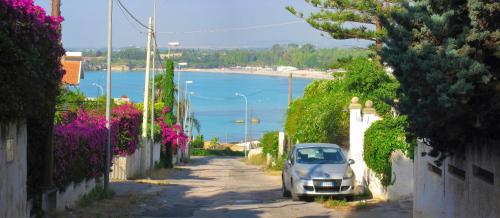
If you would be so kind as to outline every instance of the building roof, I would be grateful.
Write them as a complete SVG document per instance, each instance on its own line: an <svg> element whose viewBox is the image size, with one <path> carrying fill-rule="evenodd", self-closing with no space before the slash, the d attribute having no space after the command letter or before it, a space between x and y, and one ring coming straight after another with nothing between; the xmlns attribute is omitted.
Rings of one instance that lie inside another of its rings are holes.
<svg viewBox="0 0 500 218"><path fill-rule="evenodd" d="M63 69L66 71L65 75L63 76L62 83L65 85L71 85L75 86L79 85L80 81L84 76L82 60L82 53L80 52L66 52L66 54L61 61Z"/></svg>

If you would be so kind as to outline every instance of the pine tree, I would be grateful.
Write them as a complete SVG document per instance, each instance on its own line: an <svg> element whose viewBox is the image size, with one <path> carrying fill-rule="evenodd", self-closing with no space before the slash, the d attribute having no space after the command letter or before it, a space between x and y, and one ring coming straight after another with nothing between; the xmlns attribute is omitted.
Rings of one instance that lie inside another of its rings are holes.
<svg viewBox="0 0 500 218"><path fill-rule="evenodd" d="M351 0L347 1L339 0L304 0L308 3L315 7L321 9L317 12L312 12L309 16L304 19L313 27L329 34L333 39L362 39L371 40L376 42L376 51L379 52L382 46L381 36L385 33L381 25L381 17L399 9L401 4L405 0ZM305 18L303 12L298 12L292 5L285 8L292 14L301 18ZM375 26L375 30L366 26L361 24L371 24Z"/></svg>
<svg viewBox="0 0 500 218"><path fill-rule="evenodd" d="M394 68L394 74L400 82L400 112L408 115L411 130L420 138L429 140L430 145L441 151L455 150L455 147L471 143L476 143L480 140L500 140L500 70L500 44L499 40L500 10L499 3L492 0L468 0L452 1L424 0L405 5L404 10L391 16L391 23L383 19L383 25L387 30L388 34L382 54L382 59Z"/></svg>

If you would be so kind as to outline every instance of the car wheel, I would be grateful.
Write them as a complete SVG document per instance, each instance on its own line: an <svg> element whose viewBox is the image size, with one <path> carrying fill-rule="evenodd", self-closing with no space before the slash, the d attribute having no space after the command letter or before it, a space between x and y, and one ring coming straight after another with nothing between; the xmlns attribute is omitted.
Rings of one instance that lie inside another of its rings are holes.
<svg viewBox="0 0 500 218"><path fill-rule="evenodd" d="M294 183L293 185L293 180L291 180L291 196L293 201L300 201L301 199L301 197L296 193Z"/></svg>
<svg viewBox="0 0 500 218"><path fill-rule="evenodd" d="M287 190L285 184L283 176L282 179L282 193L283 197L290 197L291 195L290 191Z"/></svg>

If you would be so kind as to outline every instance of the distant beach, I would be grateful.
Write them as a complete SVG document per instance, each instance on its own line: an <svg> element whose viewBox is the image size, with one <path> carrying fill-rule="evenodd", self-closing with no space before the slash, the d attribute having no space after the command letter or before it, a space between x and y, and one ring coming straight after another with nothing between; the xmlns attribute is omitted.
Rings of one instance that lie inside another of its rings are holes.
<svg viewBox="0 0 500 218"><path fill-rule="evenodd" d="M185 68L180 71L194 72L205 73L209 72L210 73L214 73L237 74L249 74L254 75L273 76L277 76L288 77L290 73L295 77L301 78L320 79L331 79L333 78L330 73L320 71L308 70L300 70L286 71L266 70L262 69L256 70L238 69L232 68L217 68L205 69L189 68Z"/></svg>
<svg viewBox="0 0 500 218"><path fill-rule="evenodd" d="M195 68L182 68L180 71L184 72L205 73L213 73L236 74L247 74L251 75L272 76L288 77L290 73L295 77L299 78L320 79L333 79L331 73L321 71L313 70L302 70L282 71L263 69L255 69L231 68L211 68L207 69ZM143 72L146 70L143 68L137 68L130 70L125 70L115 66L112 69L112 71L117 73L124 72ZM155 72L160 72L163 70L158 68ZM176 71L179 71L177 68Z"/></svg>

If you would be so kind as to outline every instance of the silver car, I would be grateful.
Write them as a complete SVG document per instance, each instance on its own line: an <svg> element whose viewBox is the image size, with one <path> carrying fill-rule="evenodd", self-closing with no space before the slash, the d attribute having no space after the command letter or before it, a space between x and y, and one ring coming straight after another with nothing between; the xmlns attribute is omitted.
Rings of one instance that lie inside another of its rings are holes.
<svg viewBox="0 0 500 218"><path fill-rule="evenodd" d="M327 195L325 196L340 195L345 196L350 199L354 193L354 185L355 177L350 165L355 163L351 158L347 161L340 147L335 144L297 144L290 153L284 167L282 174L282 188L284 197L292 197L293 200L299 200L304 196L312 196Z"/></svg>

